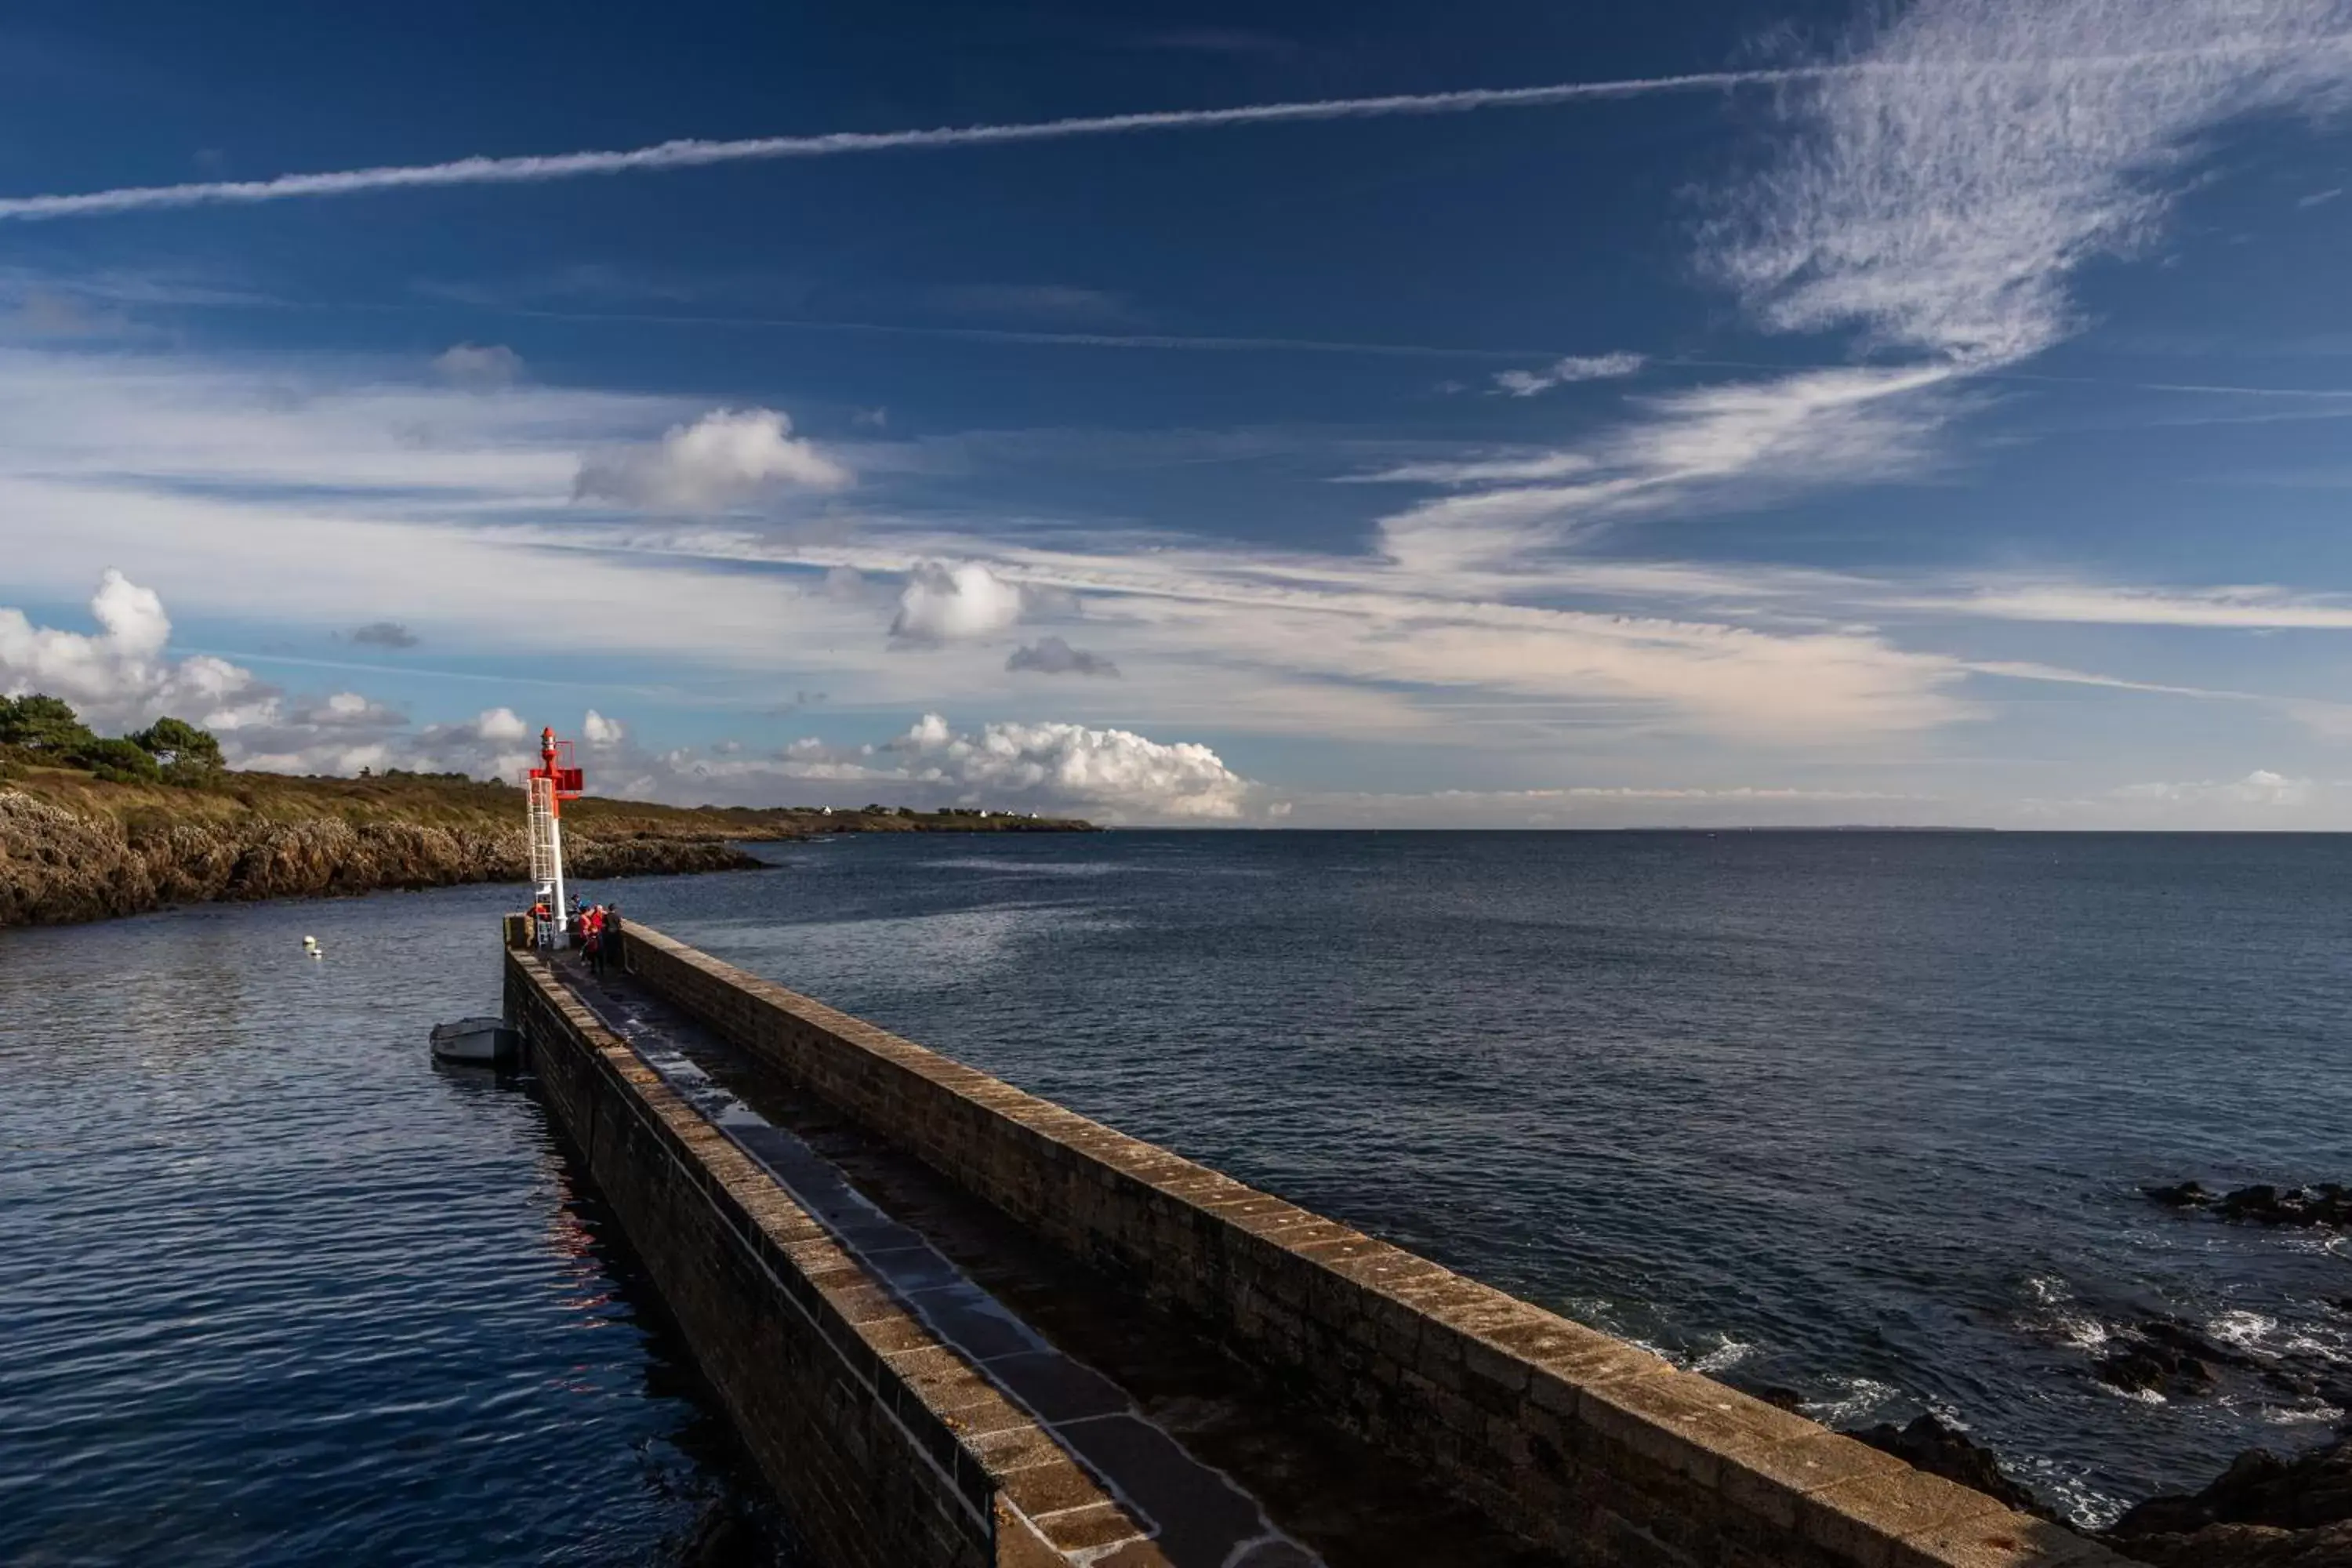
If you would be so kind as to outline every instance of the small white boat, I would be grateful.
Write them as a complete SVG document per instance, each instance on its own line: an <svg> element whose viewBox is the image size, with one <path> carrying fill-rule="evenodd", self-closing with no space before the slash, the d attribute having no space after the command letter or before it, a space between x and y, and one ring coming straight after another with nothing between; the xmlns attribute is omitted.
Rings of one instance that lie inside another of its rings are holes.
<svg viewBox="0 0 2352 1568"><path fill-rule="evenodd" d="M480 1065L502 1065L512 1061L520 1049L520 1034L500 1017L478 1016L436 1025L431 1031L431 1050L436 1059L458 1063Z"/></svg>

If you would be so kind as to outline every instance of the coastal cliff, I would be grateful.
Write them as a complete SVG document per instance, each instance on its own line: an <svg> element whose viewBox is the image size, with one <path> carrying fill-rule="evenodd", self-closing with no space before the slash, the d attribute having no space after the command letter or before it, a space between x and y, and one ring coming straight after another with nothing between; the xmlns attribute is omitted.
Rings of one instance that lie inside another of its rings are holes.
<svg viewBox="0 0 2352 1568"><path fill-rule="evenodd" d="M0 927L91 921L192 902L346 894L527 879L528 859L521 792L509 786L429 775L330 780L224 771L198 787L105 780L84 769L0 764ZM1084 830L1082 822L971 814L681 808L588 797L565 806L567 868L578 879L750 868L761 865L738 843L856 832Z"/></svg>

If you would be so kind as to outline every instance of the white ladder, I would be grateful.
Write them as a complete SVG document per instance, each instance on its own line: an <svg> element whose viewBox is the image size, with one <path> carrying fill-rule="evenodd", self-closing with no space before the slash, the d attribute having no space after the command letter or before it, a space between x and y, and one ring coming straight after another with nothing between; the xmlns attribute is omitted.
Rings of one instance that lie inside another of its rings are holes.
<svg viewBox="0 0 2352 1568"><path fill-rule="evenodd" d="M529 780L530 874L538 897L545 901L552 915L549 925L553 931L562 931L565 922L564 883L559 819L557 816L554 781L535 777Z"/></svg>

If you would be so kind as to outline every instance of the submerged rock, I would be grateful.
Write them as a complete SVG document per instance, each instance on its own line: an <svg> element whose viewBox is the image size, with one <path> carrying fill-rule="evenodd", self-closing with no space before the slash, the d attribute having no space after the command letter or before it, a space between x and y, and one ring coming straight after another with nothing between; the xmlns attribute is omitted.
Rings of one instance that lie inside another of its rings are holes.
<svg viewBox="0 0 2352 1568"><path fill-rule="evenodd" d="M2334 1182L2305 1186L2284 1187L2260 1183L2217 1194L2192 1180L2168 1185L2144 1185L2140 1191L2152 1201L2175 1210L2209 1209L2230 1220L2266 1226L2317 1226L2352 1229L2352 1188Z"/></svg>
<svg viewBox="0 0 2352 1568"><path fill-rule="evenodd" d="M2308 1187L2279 1188L2263 1184L2230 1192L2219 1202L2220 1212L2227 1218L2268 1226L2319 1226L2343 1228L2352 1225L2352 1190L2333 1182Z"/></svg>
<svg viewBox="0 0 2352 1568"><path fill-rule="evenodd" d="M2215 1365L2252 1369L2259 1364L2254 1359L2221 1344L2193 1326L2174 1319L2151 1319L2113 1330L2106 1351L2091 1364L2092 1374L2108 1385L2129 1392L2157 1393L2170 1398L2211 1394L2216 1384Z"/></svg>
<svg viewBox="0 0 2352 1568"><path fill-rule="evenodd" d="M2175 1208L2201 1207L2212 1203L2214 1195L2193 1180L2171 1185L2147 1185L2141 1188L2142 1192L2152 1200L2165 1206Z"/></svg>

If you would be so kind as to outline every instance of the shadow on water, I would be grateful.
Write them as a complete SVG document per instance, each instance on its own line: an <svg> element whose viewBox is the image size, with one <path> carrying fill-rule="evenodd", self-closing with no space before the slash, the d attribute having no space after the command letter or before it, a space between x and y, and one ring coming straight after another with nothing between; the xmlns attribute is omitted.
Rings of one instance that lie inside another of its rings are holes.
<svg viewBox="0 0 2352 1568"><path fill-rule="evenodd" d="M667 1455L654 1446L640 1446L640 1458L649 1492L694 1510L690 1522L663 1538L650 1561L666 1568L797 1568L804 1560L796 1549L788 1519L726 1415L719 1396L695 1362L685 1331L664 1301L649 1270L630 1245L618 1215L597 1188L576 1148L550 1115L547 1122L555 1156L557 1205L550 1219L550 1248L578 1258L610 1287L609 1315L631 1322L641 1335L643 1384L647 1399L681 1410L685 1417L667 1434ZM529 1073L491 1073L481 1068L444 1068L445 1073L481 1088L527 1094L546 1116L546 1106Z"/></svg>

